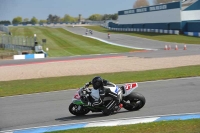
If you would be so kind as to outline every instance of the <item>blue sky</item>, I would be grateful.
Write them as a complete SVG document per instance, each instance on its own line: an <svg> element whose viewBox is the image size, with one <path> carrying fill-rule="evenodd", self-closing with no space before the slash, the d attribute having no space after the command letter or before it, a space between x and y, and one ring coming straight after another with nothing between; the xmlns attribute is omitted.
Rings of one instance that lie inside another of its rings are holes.
<svg viewBox="0 0 200 133"><path fill-rule="evenodd" d="M99 14L112 14L116 13L120 10L131 9L135 0L0 0L0 21L4 20L8 20L13 21L11 20L15 17L20 16L24 19L25 18L29 18L29 20L34 16L38 19L47 19L47 18L49 14L56 15L62 17L66 14L68 14L74 17L78 17L78 14L82 14L82 18L87 18L91 15L96 13ZM153 0L148 0L151 5Z"/></svg>

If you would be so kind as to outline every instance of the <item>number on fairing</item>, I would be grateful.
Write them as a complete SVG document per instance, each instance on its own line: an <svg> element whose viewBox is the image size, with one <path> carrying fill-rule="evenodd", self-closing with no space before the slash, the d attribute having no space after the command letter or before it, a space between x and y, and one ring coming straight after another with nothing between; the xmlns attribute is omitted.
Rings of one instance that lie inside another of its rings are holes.
<svg viewBox="0 0 200 133"><path fill-rule="evenodd" d="M130 90L132 88L136 87L138 85L135 83L129 83L131 84L126 84L126 88L125 86L126 90Z"/></svg>

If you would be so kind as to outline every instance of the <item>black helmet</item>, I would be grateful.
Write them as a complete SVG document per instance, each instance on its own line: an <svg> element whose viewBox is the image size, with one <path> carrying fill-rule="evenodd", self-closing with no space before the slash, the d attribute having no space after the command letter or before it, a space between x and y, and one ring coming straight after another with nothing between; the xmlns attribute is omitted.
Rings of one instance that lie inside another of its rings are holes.
<svg viewBox="0 0 200 133"><path fill-rule="evenodd" d="M92 84L94 89L99 89L97 88L103 87L103 81L101 77L97 76L92 79Z"/></svg>

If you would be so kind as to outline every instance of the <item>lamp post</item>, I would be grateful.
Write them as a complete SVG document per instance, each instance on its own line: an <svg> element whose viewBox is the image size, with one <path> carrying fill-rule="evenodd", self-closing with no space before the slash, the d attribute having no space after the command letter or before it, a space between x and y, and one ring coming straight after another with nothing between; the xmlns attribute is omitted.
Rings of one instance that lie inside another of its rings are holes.
<svg viewBox="0 0 200 133"><path fill-rule="evenodd" d="M34 34L34 42L38 41L37 40L37 36L38 35Z"/></svg>
<svg viewBox="0 0 200 133"><path fill-rule="evenodd" d="M34 46L37 46L37 36L38 35L34 34Z"/></svg>

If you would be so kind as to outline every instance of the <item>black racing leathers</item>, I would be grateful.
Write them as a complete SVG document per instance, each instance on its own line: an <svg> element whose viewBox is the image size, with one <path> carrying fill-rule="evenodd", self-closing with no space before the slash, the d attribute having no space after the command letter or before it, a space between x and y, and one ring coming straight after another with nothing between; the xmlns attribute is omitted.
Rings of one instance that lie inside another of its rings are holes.
<svg viewBox="0 0 200 133"><path fill-rule="evenodd" d="M106 111L112 111L112 110L117 104L118 106L120 102L120 98L119 95L111 91L109 87L105 87L108 86L115 86L114 84L108 81L103 79L103 86L97 90L99 90L99 93L100 97L98 101L94 101L92 102L91 100L91 105L93 106L97 106L102 105L104 104L103 101L104 97L110 97L114 100L110 101L106 106L105 104L106 109ZM88 82L90 83L86 83L86 86L92 85L92 82Z"/></svg>

